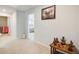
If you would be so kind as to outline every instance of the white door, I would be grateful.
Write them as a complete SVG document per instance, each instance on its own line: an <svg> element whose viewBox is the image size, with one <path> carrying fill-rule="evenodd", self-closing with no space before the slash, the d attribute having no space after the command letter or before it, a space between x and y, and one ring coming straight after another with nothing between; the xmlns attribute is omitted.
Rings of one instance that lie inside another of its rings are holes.
<svg viewBox="0 0 79 59"><path fill-rule="evenodd" d="M33 40L34 40L34 14L29 14L28 17L28 39Z"/></svg>

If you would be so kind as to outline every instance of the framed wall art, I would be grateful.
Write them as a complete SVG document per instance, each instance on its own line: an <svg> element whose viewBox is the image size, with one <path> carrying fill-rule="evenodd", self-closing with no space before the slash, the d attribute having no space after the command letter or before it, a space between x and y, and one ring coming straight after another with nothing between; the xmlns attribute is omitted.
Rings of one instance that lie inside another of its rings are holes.
<svg viewBox="0 0 79 59"><path fill-rule="evenodd" d="M41 14L41 16L42 20L55 19L56 15L55 17L56 13L56 7L57 6L53 5L42 9Z"/></svg>

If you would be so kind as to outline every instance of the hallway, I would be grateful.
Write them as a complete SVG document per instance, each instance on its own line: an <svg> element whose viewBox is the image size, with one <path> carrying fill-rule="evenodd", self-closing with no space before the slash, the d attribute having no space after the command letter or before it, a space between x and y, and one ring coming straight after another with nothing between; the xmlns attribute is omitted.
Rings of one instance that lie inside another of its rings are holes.
<svg viewBox="0 0 79 59"><path fill-rule="evenodd" d="M18 40L13 40L6 45L5 47L1 48L0 49L0 54L46 54L50 53L48 48L45 47L41 45L36 43L33 41L32 41L25 39L16 39Z"/></svg>

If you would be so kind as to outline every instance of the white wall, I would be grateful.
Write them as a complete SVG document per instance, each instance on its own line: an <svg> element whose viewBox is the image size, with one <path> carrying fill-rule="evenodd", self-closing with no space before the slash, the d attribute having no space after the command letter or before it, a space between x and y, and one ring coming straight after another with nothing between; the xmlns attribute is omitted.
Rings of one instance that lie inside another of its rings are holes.
<svg viewBox="0 0 79 59"><path fill-rule="evenodd" d="M31 7L31 9L26 11L25 14L25 19L26 17L25 22L25 26L26 38L29 39L28 34L28 17L30 14L34 14L35 17L34 9L35 11L35 8L32 9Z"/></svg>
<svg viewBox="0 0 79 59"><path fill-rule="evenodd" d="M78 47L79 50L79 6L76 6L76 16L75 21L76 19L76 24L75 29L76 27L76 31L77 35L76 33L77 40L77 43L76 43Z"/></svg>
<svg viewBox="0 0 79 59"><path fill-rule="evenodd" d="M49 45L53 40L54 37L58 37L59 39L64 35L68 43L71 39L77 47L79 50L79 43L78 45L79 39L78 35L79 37L79 25L78 27L79 23L78 25L79 19L78 21L79 17L78 14L79 16L79 6L67 6L57 5L56 8L56 19L46 20L41 20L41 9L46 7L48 6L42 6L35 8L37 9L32 9L27 12L31 11L30 12L32 11L35 15L35 41L37 41L47 46L49 46Z"/></svg>
<svg viewBox="0 0 79 59"><path fill-rule="evenodd" d="M6 47L6 43L7 44L13 40L16 39L16 12L11 13L13 14L4 13L0 12L0 16L7 16L8 18L7 22L9 29L9 36L5 36L4 38L4 36L0 37L0 48Z"/></svg>
<svg viewBox="0 0 79 59"><path fill-rule="evenodd" d="M14 39L16 39L16 12L10 13L12 14L0 12L0 16L7 16L8 18L8 23L7 21L9 28L9 32L10 36Z"/></svg>
<svg viewBox="0 0 79 59"><path fill-rule="evenodd" d="M24 32L25 34L25 12L21 11L16 11L16 25L17 31L16 29L17 33L16 31L17 35L17 38L21 38L21 36Z"/></svg>
<svg viewBox="0 0 79 59"><path fill-rule="evenodd" d="M9 20L8 19L8 23L10 30L10 34L11 34L13 39L17 39L16 32L16 12L12 13L12 15L8 18Z"/></svg>

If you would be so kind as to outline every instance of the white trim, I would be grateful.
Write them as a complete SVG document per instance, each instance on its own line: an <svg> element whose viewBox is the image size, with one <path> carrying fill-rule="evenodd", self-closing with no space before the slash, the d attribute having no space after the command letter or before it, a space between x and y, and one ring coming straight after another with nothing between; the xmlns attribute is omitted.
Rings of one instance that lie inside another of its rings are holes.
<svg viewBox="0 0 79 59"><path fill-rule="evenodd" d="M41 45L45 47L49 48L51 47L39 41L34 40L34 42Z"/></svg>

